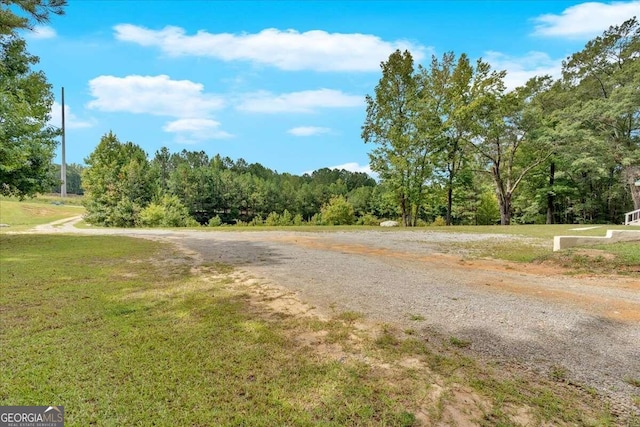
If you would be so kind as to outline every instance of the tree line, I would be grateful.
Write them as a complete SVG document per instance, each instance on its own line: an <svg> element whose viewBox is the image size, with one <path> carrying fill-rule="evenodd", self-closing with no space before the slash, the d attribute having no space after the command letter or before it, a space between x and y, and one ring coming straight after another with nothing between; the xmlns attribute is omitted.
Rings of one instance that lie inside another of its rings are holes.
<svg viewBox="0 0 640 427"><path fill-rule="evenodd" d="M501 224L510 224L513 218L526 222L539 222L543 214L547 223L564 222L618 222L625 211L640 208L640 25L635 17L618 26L613 26L562 63L562 78L555 80L548 76L534 77L521 87L511 90L504 88L505 71L493 70L482 58L473 63L465 54L446 53L440 58L433 56L429 65L415 67L410 51L397 51L381 64L382 76L372 96L367 96L367 114L362 133L363 141L376 145L370 154L371 167L392 192L404 225L413 226L432 209L432 199L439 196L446 199L445 215L447 225L460 221L460 210L465 211L464 202L479 203L478 196L489 190L497 197Z"/></svg>
<svg viewBox="0 0 640 427"><path fill-rule="evenodd" d="M86 221L107 226L205 225L238 224L267 225L320 224L351 224L369 214L383 216L393 215L393 210L384 211L384 205L374 200L381 197L375 181L365 173L340 170L321 169L301 176L276 172L257 163L248 164L244 159L233 160L219 155L210 157L203 151L184 151L172 153L164 146L150 159L140 147L130 142L121 143L113 132L108 132L85 161L86 167L81 174L87 212Z"/></svg>
<svg viewBox="0 0 640 427"><path fill-rule="evenodd" d="M121 143L113 133L106 134L83 165L70 165L66 174L70 193L85 193L89 220L102 225L206 224L375 223L381 218L400 219L405 227L440 222L447 224L572 223L620 222L624 212L640 208L640 25L635 17L605 31L563 62L561 78L538 76L512 91L504 87L505 71L492 70L487 62L448 52L424 65L415 65L410 52L395 51L381 66L382 76L372 95L366 97L367 113L362 129L363 142L374 145L370 153L370 167L377 175L377 182L365 174L323 169L301 176L279 173L261 165L195 152L170 153L164 147L151 158L138 146L130 142ZM48 21L51 15L62 15L67 0L0 1L0 195L27 197L50 190L59 184L59 166L51 164L60 130L48 123L54 96L43 72L31 70L39 59L29 54L18 32Z"/></svg>

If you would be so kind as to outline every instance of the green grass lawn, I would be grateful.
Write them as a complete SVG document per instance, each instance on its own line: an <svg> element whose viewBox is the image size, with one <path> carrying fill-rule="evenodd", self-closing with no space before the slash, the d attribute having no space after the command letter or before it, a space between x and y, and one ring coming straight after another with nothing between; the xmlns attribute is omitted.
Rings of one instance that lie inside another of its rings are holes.
<svg viewBox="0 0 640 427"><path fill-rule="evenodd" d="M37 225L51 222L62 219L84 214L84 207L74 204L54 204L58 201L43 201L39 199L20 201L14 199L4 198L0 198L0 223L8 224L9 227L0 228L0 232L4 232L25 231Z"/></svg>
<svg viewBox="0 0 640 427"><path fill-rule="evenodd" d="M449 337L442 338L443 349L414 336L414 331L399 332L385 327L378 336L366 337L353 324L361 320L360 313L341 313L328 321L277 314L250 303L249 295L229 288L233 268L219 265L202 266L198 271L192 270L193 261L170 246L139 239L106 236L0 235L0 405L64 405L67 425L157 425L166 426L209 425L245 425L249 426L302 425L344 426L349 425L403 426L418 425L417 413L427 413L431 421L446 420L446 407L458 404L463 411L469 405L458 402L452 390L468 389L479 395L477 422L481 425L513 425L512 416L522 407L535 425L612 425L616 422L598 396L557 381L531 376L507 375L503 369L494 370L469 359ZM318 345L338 346L348 357L335 357L317 351ZM301 346L298 336L317 333L318 344ZM434 394L434 387L444 387L444 393ZM401 365L402 360L413 360L412 365Z"/></svg>

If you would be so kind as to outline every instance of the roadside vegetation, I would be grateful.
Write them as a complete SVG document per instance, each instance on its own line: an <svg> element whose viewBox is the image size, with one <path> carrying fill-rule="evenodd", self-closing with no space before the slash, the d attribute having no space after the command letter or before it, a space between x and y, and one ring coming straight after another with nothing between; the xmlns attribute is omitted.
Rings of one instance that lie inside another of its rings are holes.
<svg viewBox="0 0 640 427"><path fill-rule="evenodd" d="M0 405L17 405L44 402L65 405L69 425L111 424L116 425L392 425L405 426L472 421L482 425L616 425L619 421L595 393L559 379L485 365L466 354L467 343L453 337L422 336L411 330L401 332L388 325L369 325L359 312L335 313L326 320L312 316L297 316L266 305L278 298L276 294L259 299L249 291L252 281L243 280L229 265L200 265L171 246L145 240L106 236L0 235L0 320L3 326L0 332Z"/></svg>

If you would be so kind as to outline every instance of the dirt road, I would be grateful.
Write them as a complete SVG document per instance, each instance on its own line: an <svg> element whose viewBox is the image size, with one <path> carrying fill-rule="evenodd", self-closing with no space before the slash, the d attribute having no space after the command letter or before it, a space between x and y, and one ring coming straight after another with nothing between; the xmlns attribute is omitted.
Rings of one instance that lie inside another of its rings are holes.
<svg viewBox="0 0 640 427"><path fill-rule="evenodd" d="M640 393L628 380L640 378L640 280L620 277L570 277L549 267L539 266L530 267L493 261L466 261L457 256L444 254L442 250L453 242L511 238L500 235L455 234L430 231L379 231L310 233L275 231L213 232L96 229L79 230L64 224L59 227L41 227L41 231L129 235L170 241L198 254L203 261L229 263L262 280L283 286L297 292L301 299L328 310L361 312L371 319L413 328L427 335L435 331L445 337L453 336L471 342L471 349L484 357L516 364L546 375L552 369L563 369L570 380L595 388L612 399L619 411L635 411L632 396Z"/></svg>

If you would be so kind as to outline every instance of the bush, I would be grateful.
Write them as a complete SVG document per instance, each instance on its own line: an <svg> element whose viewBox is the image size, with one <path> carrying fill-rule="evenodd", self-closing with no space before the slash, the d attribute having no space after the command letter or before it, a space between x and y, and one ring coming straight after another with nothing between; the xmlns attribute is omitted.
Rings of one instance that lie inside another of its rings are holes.
<svg viewBox="0 0 640 427"><path fill-rule="evenodd" d="M145 227L161 227L164 217L164 209L162 206L152 203L141 211L139 217L139 225Z"/></svg>
<svg viewBox="0 0 640 427"><path fill-rule="evenodd" d="M316 213L310 218L308 222L309 224L318 225L324 225L323 218L322 220L322 215L318 213Z"/></svg>
<svg viewBox="0 0 640 427"><path fill-rule="evenodd" d="M260 226L264 225L264 222L261 216L257 215L249 222L249 226Z"/></svg>
<svg viewBox="0 0 640 427"><path fill-rule="evenodd" d="M209 227L218 227L222 225L222 221L219 215L217 215L209 219L208 224Z"/></svg>
<svg viewBox="0 0 640 427"><path fill-rule="evenodd" d="M500 213L498 199L494 192L489 192L485 191L480 197L477 213L476 221L478 225L492 225L498 223L500 220Z"/></svg>
<svg viewBox="0 0 640 427"><path fill-rule="evenodd" d="M152 203L145 208L141 210L138 216L138 224L143 226L152 227L185 227L199 225L189 214L188 210L181 202L177 196L164 195L159 203Z"/></svg>
<svg viewBox="0 0 640 427"><path fill-rule="evenodd" d="M293 219L293 224L297 226L300 226L304 224L304 221L302 215L298 213L298 214L295 215Z"/></svg>
<svg viewBox="0 0 640 427"><path fill-rule="evenodd" d="M354 223L355 217L353 206L346 200L344 196L335 196L330 199L330 201L322 207L321 211L323 222L329 225L350 225Z"/></svg>
<svg viewBox="0 0 640 427"><path fill-rule="evenodd" d="M446 224L446 223L445 219L440 216L439 216L435 218L435 219L432 223L433 226L445 226Z"/></svg>
<svg viewBox="0 0 640 427"><path fill-rule="evenodd" d="M289 226L293 224L293 217L290 212L289 212L286 208L280 217L277 225L284 226Z"/></svg>
<svg viewBox="0 0 640 427"><path fill-rule="evenodd" d="M267 217L265 220L265 225L270 226L274 226L279 225L280 219L280 215L276 212L271 212Z"/></svg>
<svg viewBox="0 0 640 427"><path fill-rule="evenodd" d="M120 200L117 204L108 214L104 225L118 227L134 227L136 224L136 220L141 209L139 205L133 202L129 199L125 198Z"/></svg>
<svg viewBox="0 0 640 427"><path fill-rule="evenodd" d="M358 225L373 226L378 226L380 222L380 220L375 216L371 214L366 214L364 215L358 219L357 223Z"/></svg>

